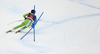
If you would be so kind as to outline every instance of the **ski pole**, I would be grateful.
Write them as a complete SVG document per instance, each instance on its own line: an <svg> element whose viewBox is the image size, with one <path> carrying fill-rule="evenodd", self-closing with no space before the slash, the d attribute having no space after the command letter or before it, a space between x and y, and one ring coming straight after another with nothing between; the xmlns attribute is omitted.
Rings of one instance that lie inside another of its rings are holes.
<svg viewBox="0 0 100 54"><path fill-rule="evenodd" d="M8 25L12 24L16 22L20 22L24 20L17 20L15 21L14 21L10 23L6 24Z"/></svg>

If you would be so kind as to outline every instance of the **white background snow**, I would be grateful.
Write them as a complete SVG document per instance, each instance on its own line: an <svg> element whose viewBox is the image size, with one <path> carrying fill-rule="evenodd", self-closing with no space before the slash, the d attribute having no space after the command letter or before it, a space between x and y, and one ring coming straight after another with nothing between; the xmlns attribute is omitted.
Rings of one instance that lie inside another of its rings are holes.
<svg viewBox="0 0 100 54"><path fill-rule="evenodd" d="M100 54L100 1L98 0L0 0L0 54ZM32 31L22 40L19 39L31 28L28 28L20 33L16 34L15 33L16 29L15 31L11 33L5 34L5 32L20 24L22 22L18 22L8 25L6 25L14 21L19 20L23 20L23 14L24 14L31 11L30 10L34 8L34 5L36 5L36 13L37 19L41 13L44 12L43 16L41 17L41 21L38 22L36 26L36 40L34 43L33 38L33 31Z"/></svg>

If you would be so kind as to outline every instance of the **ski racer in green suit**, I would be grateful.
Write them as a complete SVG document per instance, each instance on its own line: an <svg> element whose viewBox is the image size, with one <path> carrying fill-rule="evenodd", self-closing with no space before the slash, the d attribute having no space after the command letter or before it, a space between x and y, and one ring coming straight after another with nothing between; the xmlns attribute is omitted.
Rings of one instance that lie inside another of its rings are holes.
<svg viewBox="0 0 100 54"><path fill-rule="evenodd" d="M6 32L7 33L12 32L12 31L17 29L21 27L23 27L21 29L15 32L16 33L20 32L28 27L33 23L35 23L33 22L37 20L36 17L35 12L37 11L33 10L30 10L32 11L23 15L23 16L25 19L21 24Z"/></svg>

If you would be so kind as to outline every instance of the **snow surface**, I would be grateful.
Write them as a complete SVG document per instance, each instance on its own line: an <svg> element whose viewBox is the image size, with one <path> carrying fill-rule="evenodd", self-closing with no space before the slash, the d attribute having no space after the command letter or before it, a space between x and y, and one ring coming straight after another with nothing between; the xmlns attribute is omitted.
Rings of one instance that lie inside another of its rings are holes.
<svg viewBox="0 0 100 54"><path fill-rule="evenodd" d="M98 0L2 0L0 3L0 15L1 19L0 24L0 54L100 54L100 1ZM18 20L22 20L23 18L23 14L27 13L28 12L32 9L33 9L34 5L36 5L36 12L37 18L43 12L44 12L43 16L42 16L40 21L37 23L36 28L36 40L34 43L33 38L33 33L32 31L22 40L19 39L31 28L28 28L20 33L16 34L15 33L16 29L14 32L7 34L5 34L6 31L13 28L14 27L20 24L22 22L18 22L8 25L7 24L14 21Z"/></svg>

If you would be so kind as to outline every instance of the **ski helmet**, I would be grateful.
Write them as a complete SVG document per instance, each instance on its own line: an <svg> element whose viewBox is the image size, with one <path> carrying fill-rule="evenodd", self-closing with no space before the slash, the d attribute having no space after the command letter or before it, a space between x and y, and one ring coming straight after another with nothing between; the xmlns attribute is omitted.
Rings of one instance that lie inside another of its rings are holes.
<svg viewBox="0 0 100 54"><path fill-rule="evenodd" d="M30 12L35 14L36 11L34 10L30 10L32 11Z"/></svg>

